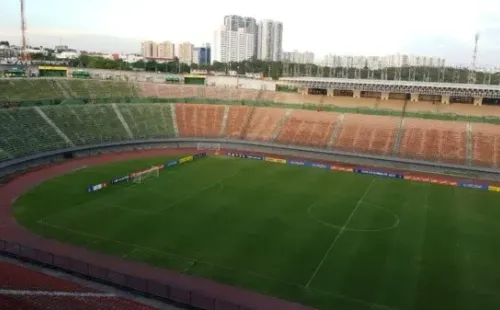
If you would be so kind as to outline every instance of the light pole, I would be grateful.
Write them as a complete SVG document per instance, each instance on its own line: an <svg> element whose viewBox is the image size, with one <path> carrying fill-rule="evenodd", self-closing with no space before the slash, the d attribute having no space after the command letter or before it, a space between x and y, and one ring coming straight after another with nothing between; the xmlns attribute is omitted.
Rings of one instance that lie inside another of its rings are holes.
<svg viewBox="0 0 500 310"><path fill-rule="evenodd" d="M239 65L237 65L237 83L236 87L238 90L239 86Z"/></svg>

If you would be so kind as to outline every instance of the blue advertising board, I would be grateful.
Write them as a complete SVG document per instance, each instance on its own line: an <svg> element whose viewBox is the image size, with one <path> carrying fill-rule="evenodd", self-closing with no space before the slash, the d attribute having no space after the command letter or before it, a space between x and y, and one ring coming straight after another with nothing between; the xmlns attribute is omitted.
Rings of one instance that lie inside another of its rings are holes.
<svg viewBox="0 0 500 310"><path fill-rule="evenodd" d="M166 168L174 166L178 164L178 160L172 160L174 161L170 161L164 164L165 169Z"/></svg>
<svg viewBox="0 0 500 310"><path fill-rule="evenodd" d="M128 174L127 176L119 177L121 178L116 178L111 181L112 184L115 184L129 180L130 176Z"/></svg>
<svg viewBox="0 0 500 310"><path fill-rule="evenodd" d="M489 186L490 185L484 184L477 184L465 182L458 182L458 186L466 188L471 188L475 189L488 190Z"/></svg>
<svg viewBox="0 0 500 310"><path fill-rule="evenodd" d="M370 170L364 169L353 169L353 172L363 174L374 175L383 177L387 177L403 179L404 177L403 175L399 174L383 172L383 171Z"/></svg>
<svg viewBox="0 0 500 310"><path fill-rule="evenodd" d="M305 166L305 162L301 161L293 160L287 160L287 164L301 166Z"/></svg>

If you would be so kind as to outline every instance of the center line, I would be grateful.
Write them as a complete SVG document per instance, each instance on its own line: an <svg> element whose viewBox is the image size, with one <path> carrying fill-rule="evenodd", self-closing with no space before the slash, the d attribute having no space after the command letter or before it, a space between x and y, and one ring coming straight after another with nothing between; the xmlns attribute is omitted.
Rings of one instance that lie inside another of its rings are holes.
<svg viewBox="0 0 500 310"><path fill-rule="evenodd" d="M324 256L316 268L306 285L306 288L308 288L310 284L323 264L327 257L346 228L351 220L356 211L362 203L364 199L369 192L371 188L375 181L375 177L369 185L366 190L362 197L359 199L355 207L345 223L342 227L330 246L326 252Z"/></svg>

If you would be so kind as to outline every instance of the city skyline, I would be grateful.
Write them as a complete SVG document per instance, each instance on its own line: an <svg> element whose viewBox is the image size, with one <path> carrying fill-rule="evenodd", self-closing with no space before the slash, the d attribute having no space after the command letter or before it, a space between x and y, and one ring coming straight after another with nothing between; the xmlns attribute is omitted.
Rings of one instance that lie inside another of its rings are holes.
<svg viewBox="0 0 500 310"><path fill-rule="evenodd" d="M278 20L285 24L286 30L283 35L283 51L299 50L312 51L319 60L328 54L347 55L385 55L398 53L424 55L446 58L448 64L467 64L471 63L475 32L479 32L481 36L479 43L478 66L500 65L500 16L494 12L500 11L500 3L490 0L481 0L473 2L453 2L449 0L434 1L422 0L406 14L397 14L399 8L404 8L413 3L390 0L383 0L376 2L357 0L335 4L335 10L330 10L319 0L308 1L310 11L291 5L285 8L279 3L256 0L249 6L225 0L216 0L205 10L191 10L192 7L203 7L206 2L194 0L188 4L178 3L173 4L155 0L144 0L140 5L145 14L137 14L137 7L119 5L118 0L89 0L83 5L61 0L28 1L26 13L28 28L28 43L34 45L55 45L61 42L79 49L102 50L112 52L139 52L140 42L146 40L163 41L167 40L179 42L188 41L198 45L212 40L214 30L220 25L223 17L230 14L254 17L259 20L264 19ZM19 1L7 0L1 3L0 33L15 44L19 43ZM164 14L172 11L172 7L177 13L186 10L189 14Z"/></svg>

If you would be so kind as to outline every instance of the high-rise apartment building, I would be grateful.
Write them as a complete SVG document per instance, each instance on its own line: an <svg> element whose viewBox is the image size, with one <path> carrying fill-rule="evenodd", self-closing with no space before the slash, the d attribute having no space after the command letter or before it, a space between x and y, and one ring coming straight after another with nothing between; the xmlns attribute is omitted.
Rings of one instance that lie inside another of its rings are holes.
<svg viewBox="0 0 500 310"><path fill-rule="evenodd" d="M143 57L150 58L172 59L175 57L174 48L174 44L170 42L166 41L165 42L157 43L153 41L145 41L141 43L141 53Z"/></svg>
<svg viewBox="0 0 500 310"><path fill-rule="evenodd" d="M209 43L205 43L200 47L195 47L193 51L193 63L195 63L199 65L207 65L211 64L211 46Z"/></svg>
<svg viewBox="0 0 500 310"><path fill-rule="evenodd" d="M255 18L236 15L228 15L224 17L224 26L220 29L216 31L216 35L214 43L214 60L219 61L226 59L223 61L242 61L234 59L243 59L255 58L268 61L281 61L283 57L282 45L283 35L283 23L270 20L265 20L257 22ZM250 36L253 36L253 42L250 42ZM249 46L254 47L250 53Z"/></svg>
<svg viewBox="0 0 500 310"><path fill-rule="evenodd" d="M258 25L257 54L257 58L261 60L270 61L281 61L283 56L282 46L283 32L283 23L270 20L261 20Z"/></svg>
<svg viewBox="0 0 500 310"><path fill-rule="evenodd" d="M141 53L143 57L149 57L147 58L153 57L154 44L156 44L152 41L145 41L141 43Z"/></svg>
<svg viewBox="0 0 500 310"><path fill-rule="evenodd" d="M244 28L247 34L254 34L254 55L257 55L258 37L257 35L258 31L258 25L256 19L252 17L244 17L237 15L228 15L224 17L224 25L228 31L239 31L239 29Z"/></svg>
<svg viewBox="0 0 500 310"><path fill-rule="evenodd" d="M194 48L193 44L192 44L188 42L184 42L184 43L179 44L178 49L178 55L177 53L180 62L182 63L191 64L193 59L193 52Z"/></svg>
<svg viewBox="0 0 500 310"><path fill-rule="evenodd" d="M213 57L213 61L224 62L239 62L250 59L254 56L255 48L255 35L248 32L246 28L241 27L236 31L231 31L229 26L224 25L215 31ZM225 20L226 23L227 16Z"/></svg>
<svg viewBox="0 0 500 310"><path fill-rule="evenodd" d="M167 41L165 41L158 44L158 58L170 59L174 59L175 55L175 47L174 43Z"/></svg>
<svg viewBox="0 0 500 310"><path fill-rule="evenodd" d="M314 53L307 51L303 52L299 52L296 50L297 51L289 52L285 52L284 51L282 61L287 61L291 63L306 64L310 64L314 63Z"/></svg>

